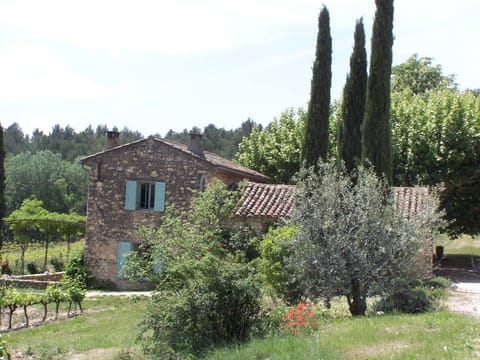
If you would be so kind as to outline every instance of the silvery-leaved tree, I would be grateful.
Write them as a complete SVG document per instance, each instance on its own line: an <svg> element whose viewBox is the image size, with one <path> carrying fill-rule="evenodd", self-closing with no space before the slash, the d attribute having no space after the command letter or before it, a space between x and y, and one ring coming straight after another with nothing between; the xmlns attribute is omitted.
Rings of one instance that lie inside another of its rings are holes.
<svg viewBox="0 0 480 360"><path fill-rule="evenodd" d="M417 251L431 244L431 231L440 218L435 197L425 197L423 205L416 216L409 220L394 210L390 198L387 184L376 176L373 170L360 167L356 176L356 185L352 184L351 177L347 176L344 168L339 168L333 163L319 163L317 170L303 170L297 189L296 209L292 219L298 230L288 262L289 266L295 270L295 279L303 290L305 296L311 299L323 298L327 300L337 295L346 296L352 315L365 315L367 295L386 295L397 291L415 276L412 267Z"/></svg>

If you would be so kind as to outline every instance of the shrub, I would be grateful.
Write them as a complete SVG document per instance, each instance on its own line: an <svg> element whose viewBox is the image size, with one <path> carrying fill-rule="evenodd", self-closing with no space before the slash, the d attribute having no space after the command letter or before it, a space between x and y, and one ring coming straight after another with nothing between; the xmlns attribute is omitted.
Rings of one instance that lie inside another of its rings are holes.
<svg viewBox="0 0 480 360"><path fill-rule="evenodd" d="M280 328L280 325L285 314L288 308L283 306L278 306L271 309L263 309L260 313L252 331L252 335L259 337L264 336L269 334L273 334L277 333Z"/></svg>
<svg viewBox="0 0 480 360"><path fill-rule="evenodd" d="M423 281L423 286L427 288L436 289L448 289L452 284L450 280L446 278L442 277L432 277L434 278L427 279Z"/></svg>
<svg viewBox="0 0 480 360"><path fill-rule="evenodd" d="M247 260L243 251L230 251L222 247L223 235L222 228L234 212L239 193L226 190L225 184L215 181L210 183L205 192L197 193L192 200L192 211L182 212L169 208L163 217L161 226L148 232L147 240L154 264L139 257L127 257L127 268L136 270L133 272L127 271L126 275L136 281L139 274L151 283L156 285L157 291L153 297L141 325L141 332L139 339L145 353L152 358L175 358L179 356L198 356L216 344L226 345L244 340L248 337L254 326L260 310L259 300L260 289L255 279L253 267ZM161 271L155 274L152 270L152 265L160 264Z"/></svg>
<svg viewBox="0 0 480 360"><path fill-rule="evenodd" d="M13 275L12 274L12 269L10 267L8 259L4 259L6 260L2 260L0 264L1 270L1 274Z"/></svg>
<svg viewBox="0 0 480 360"><path fill-rule="evenodd" d="M133 360L140 359L140 357L137 352L133 349L127 348L123 349L122 349L114 355L114 360Z"/></svg>
<svg viewBox="0 0 480 360"><path fill-rule="evenodd" d="M85 267L84 259L85 255L85 248L83 247L71 256L68 261L65 268L65 278L69 279L74 281L84 288L85 288L90 284L92 280L92 276L88 273Z"/></svg>
<svg viewBox="0 0 480 360"><path fill-rule="evenodd" d="M38 274L39 272L39 270L37 264L34 262L30 262L26 264L27 271L31 274Z"/></svg>
<svg viewBox="0 0 480 360"><path fill-rule="evenodd" d="M381 311L385 313L391 313L395 312L404 313L423 313L428 311L433 307L425 292L421 289L407 289L395 293L379 301L376 305L376 311Z"/></svg>
<svg viewBox="0 0 480 360"><path fill-rule="evenodd" d="M257 258L259 254L256 245L256 235L254 231L250 226L244 225L235 225L229 228L224 228L222 231L222 244L223 248L229 251L234 254L240 252L244 253L246 257L249 261L253 260Z"/></svg>
<svg viewBox="0 0 480 360"><path fill-rule="evenodd" d="M262 282L266 287L268 292L274 293L272 295L278 296L288 304L296 303L300 298L302 294L296 282L291 280L293 275L285 265L286 258L289 256L290 252L296 232L296 228L290 225L281 227L274 229L270 229L261 241L259 248L260 256L257 261L260 278Z"/></svg>
<svg viewBox="0 0 480 360"><path fill-rule="evenodd" d="M64 261L61 257L54 257L50 259L50 263L53 267L55 272L60 272L65 270L65 266Z"/></svg>
<svg viewBox="0 0 480 360"><path fill-rule="evenodd" d="M191 272L191 279L185 279L185 284L179 289L175 291L162 290L153 296L151 305L142 324L144 334L152 333L149 335L142 335L140 339L146 352L153 355L158 356L173 351L178 354L192 354L197 355L217 344L226 344L239 342L247 338L255 322L260 309L258 298L260 291L254 280L251 267L244 263L239 263L212 256L205 256L202 260L190 263L188 267Z"/></svg>

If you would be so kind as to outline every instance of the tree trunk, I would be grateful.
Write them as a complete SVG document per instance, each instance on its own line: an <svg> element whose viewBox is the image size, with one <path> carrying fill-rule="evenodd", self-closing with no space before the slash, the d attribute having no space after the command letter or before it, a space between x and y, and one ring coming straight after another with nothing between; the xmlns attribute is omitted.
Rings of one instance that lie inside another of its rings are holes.
<svg viewBox="0 0 480 360"><path fill-rule="evenodd" d="M25 271L25 254L27 247L24 245L22 245L21 248L21 274L23 275L25 274L24 269Z"/></svg>
<svg viewBox="0 0 480 360"><path fill-rule="evenodd" d="M352 288L351 297L349 297L349 310L353 316L364 315L366 311L367 307L366 300L367 296L366 295L366 288L356 279L352 279L351 284Z"/></svg>
<svg viewBox="0 0 480 360"><path fill-rule="evenodd" d="M44 260L43 271L47 271L48 260L48 256L49 240L48 235L45 241L45 247Z"/></svg>
<svg viewBox="0 0 480 360"><path fill-rule="evenodd" d="M25 319L26 321L26 326L28 329L29 325L29 319L27 309L28 305L23 305Z"/></svg>

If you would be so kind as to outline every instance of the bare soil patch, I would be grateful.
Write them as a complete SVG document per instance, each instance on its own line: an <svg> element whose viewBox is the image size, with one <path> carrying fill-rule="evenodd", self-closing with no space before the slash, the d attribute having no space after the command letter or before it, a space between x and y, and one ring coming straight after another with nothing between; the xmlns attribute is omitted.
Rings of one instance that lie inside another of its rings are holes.
<svg viewBox="0 0 480 360"><path fill-rule="evenodd" d="M391 342L382 344L365 346L355 347L349 354L347 358L352 359L369 359L373 357L376 357L384 355L389 355L401 351L407 347L407 345L403 343L399 342Z"/></svg>

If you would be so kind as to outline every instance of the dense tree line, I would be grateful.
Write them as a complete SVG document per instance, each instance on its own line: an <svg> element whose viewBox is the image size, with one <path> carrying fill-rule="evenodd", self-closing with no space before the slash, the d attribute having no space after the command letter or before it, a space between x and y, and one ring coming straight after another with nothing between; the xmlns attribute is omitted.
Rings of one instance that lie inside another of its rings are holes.
<svg viewBox="0 0 480 360"><path fill-rule="evenodd" d="M34 153L42 151L49 151L61 155L62 160L72 161L81 156L85 156L102 150L105 140L105 136L108 129L106 125L99 125L95 130L90 126L79 132L75 132L73 128L68 125L64 128L57 124L53 126L51 132L47 134L36 128L31 135L24 134L21 127L18 123L14 123L5 129L4 137L5 139L5 150L8 155L14 155L26 152ZM133 131L127 128L123 128L120 132L120 142L125 143L139 139L144 136L138 131Z"/></svg>

